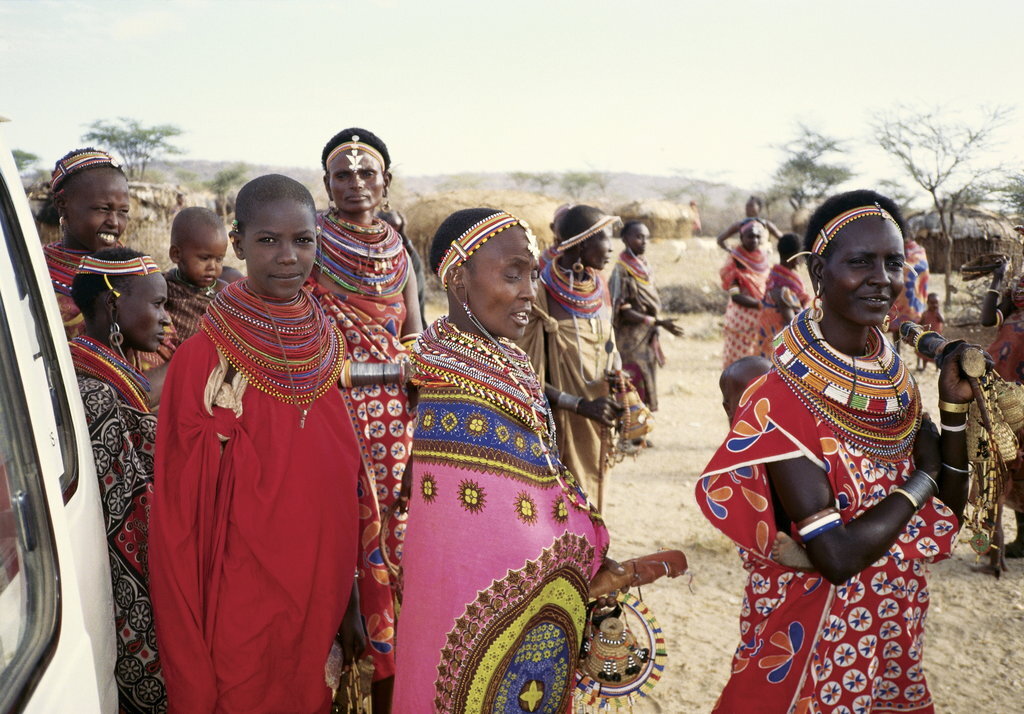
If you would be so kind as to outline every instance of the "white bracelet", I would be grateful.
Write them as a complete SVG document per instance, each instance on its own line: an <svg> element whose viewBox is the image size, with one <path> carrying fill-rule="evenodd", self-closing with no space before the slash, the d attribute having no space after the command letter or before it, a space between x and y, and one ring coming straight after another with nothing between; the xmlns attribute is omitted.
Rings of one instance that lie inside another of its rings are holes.
<svg viewBox="0 0 1024 714"><path fill-rule="evenodd" d="M966 430L967 426L966 420L963 424L953 426L944 424L945 423L940 422L941 431L946 432L961 432Z"/></svg>

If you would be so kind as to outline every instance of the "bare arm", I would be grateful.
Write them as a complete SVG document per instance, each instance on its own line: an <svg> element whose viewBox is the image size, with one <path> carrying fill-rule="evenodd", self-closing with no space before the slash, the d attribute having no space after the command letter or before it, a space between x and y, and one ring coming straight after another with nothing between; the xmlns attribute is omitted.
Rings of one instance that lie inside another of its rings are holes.
<svg viewBox="0 0 1024 714"><path fill-rule="evenodd" d="M407 313L400 337L415 334L422 332L424 325L423 317L420 312L418 293L418 280L415 272L410 268L407 281L403 293L403 298L405 302Z"/></svg>
<svg viewBox="0 0 1024 714"><path fill-rule="evenodd" d="M737 221L728 227L726 230L719 234L716 240L719 247L725 250L729 250L725 245L725 240L738 233L742 225L742 221Z"/></svg>

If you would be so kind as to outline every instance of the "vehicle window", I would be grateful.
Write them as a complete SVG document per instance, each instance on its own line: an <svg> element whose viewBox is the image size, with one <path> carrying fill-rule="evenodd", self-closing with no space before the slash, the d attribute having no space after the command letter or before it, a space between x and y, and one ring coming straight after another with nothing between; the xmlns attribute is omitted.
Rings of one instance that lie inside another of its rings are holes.
<svg viewBox="0 0 1024 714"><path fill-rule="evenodd" d="M18 361L13 349L10 317L22 314L19 310L10 313L0 298L0 711L12 710L31 692L45 668L41 666L51 655L58 629L58 576L56 555L43 482Z"/></svg>
<svg viewBox="0 0 1024 714"><path fill-rule="evenodd" d="M50 332L43 328L45 324L41 290L52 291L50 284L39 286L32 278L27 268L30 264L26 251L26 240L38 241L34 233L27 237L23 235L17 222L7 185L0 179L0 222L12 261L20 299L28 298L28 308L32 315L40 357L44 362L50 397L57 426L56 438L61 450L64 469L60 477L60 483L65 503L74 495L78 484L78 472L76 442L70 406L67 400L62 376L57 359L57 350L67 350L66 343L55 344ZM71 384L70 388L77 391L77 384ZM15 190L22 190L20 186L15 186Z"/></svg>
<svg viewBox="0 0 1024 714"><path fill-rule="evenodd" d="M19 304L6 304L0 296L0 711L11 711L29 696L43 672L56 642L59 597L56 553L46 501L45 487L28 407L25 380L18 367L24 363L14 351L12 335L29 336L28 332L15 322L27 318L23 304L27 294L26 286L19 285ZM0 259L12 256L14 215L6 185L0 184L0 225L8 250ZM17 275L17 283L26 283L24 275Z"/></svg>

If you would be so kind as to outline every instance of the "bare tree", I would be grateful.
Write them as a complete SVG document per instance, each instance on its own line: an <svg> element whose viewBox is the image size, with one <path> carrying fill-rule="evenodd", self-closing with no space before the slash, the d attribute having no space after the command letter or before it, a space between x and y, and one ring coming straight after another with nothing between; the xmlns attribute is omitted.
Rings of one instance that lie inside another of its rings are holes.
<svg viewBox="0 0 1024 714"><path fill-rule="evenodd" d="M1000 196L1000 201L1006 210L1015 216L1020 218L1024 218L1024 172L1017 172L1007 175L1002 186L998 189Z"/></svg>
<svg viewBox="0 0 1024 714"><path fill-rule="evenodd" d="M797 211L823 199L837 187L852 178L854 174L849 167L838 163L829 163L824 160L828 155L845 153L845 148L841 141L822 134L802 124L798 124L798 137L781 147L787 156L773 175L773 184L767 193L770 200L776 198L786 198L793 210Z"/></svg>
<svg viewBox="0 0 1024 714"><path fill-rule="evenodd" d="M948 309L951 303L952 247L952 232L956 211L982 198L987 189L989 180L999 171L999 167L980 163L984 154L992 148L996 132L1006 124L1012 112L1012 108L1000 107L986 109L977 125L971 125L958 120L939 108L921 112L915 112L902 107L891 113L877 115L871 125L876 139L882 148L894 158L915 183L928 193L939 217L940 227L946 248L945 303Z"/></svg>

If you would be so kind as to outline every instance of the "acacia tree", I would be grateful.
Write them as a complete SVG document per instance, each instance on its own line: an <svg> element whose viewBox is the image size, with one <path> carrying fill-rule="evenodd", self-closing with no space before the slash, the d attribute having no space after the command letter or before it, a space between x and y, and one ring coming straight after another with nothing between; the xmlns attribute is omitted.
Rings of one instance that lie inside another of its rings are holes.
<svg viewBox="0 0 1024 714"><path fill-rule="evenodd" d="M992 148L996 132L1005 125L1013 110L1005 107L986 109L977 126L961 122L939 108L918 112L899 107L895 112L877 115L871 125L877 142L930 197L939 218L940 228L946 249L945 304L948 309L951 305L952 247L952 231L957 211L984 198L989 189L987 184L1000 167L980 163L984 154Z"/></svg>
<svg viewBox="0 0 1024 714"><path fill-rule="evenodd" d="M244 183L248 175L249 167L244 163L239 163L218 171L211 180L206 183L207 188L215 194L217 206L225 223L227 218L228 194L234 189Z"/></svg>
<svg viewBox="0 0 1024 714"><path fill-rule="evenodd" d="M1007 211L1016 216L1024 218L1024 173L1020 172L1015 172L1008 175L1004 183L999 189L1000 198L1002 204Z"/></svg>
<svg viewBox="0 0 1024 714"><path fill-rule="evenodd" d="M87 125L88 131L82 136L82 140L116 152L121 158L126 175L133 180L144 180L147 165L154 159L162 155L182 153L181 149L173 145L170 140L184 133L179 127L169 124L145 126L135 119L122 117L115 122L99 120Z"/></svg>
<svg viewBox="0 0 1024 714"><path fill-rule="evenodd" d="M797 211L823 199L837 187L854 176L850 167L837 163L829 163L823 160L827 155L846 153L841 141L824 135L802 124L798 124L798 137L781 147L788 155L774 173L772 185L768 192L771 198L786 198L793 210Z"/></svg>

